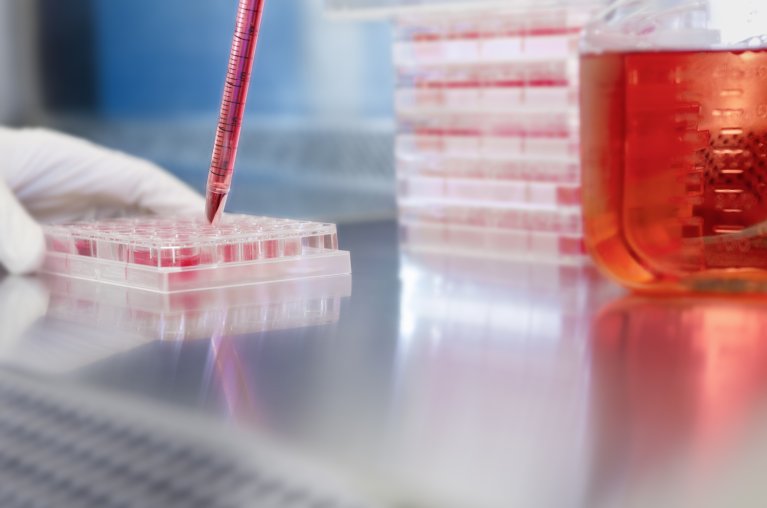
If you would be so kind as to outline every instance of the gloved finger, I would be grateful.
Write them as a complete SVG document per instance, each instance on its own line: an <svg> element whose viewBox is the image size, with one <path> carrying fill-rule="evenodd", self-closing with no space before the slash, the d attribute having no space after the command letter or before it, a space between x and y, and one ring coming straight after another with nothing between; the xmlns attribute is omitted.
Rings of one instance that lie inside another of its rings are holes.
<svg viewBox="0 0 767 508"><path fill-rule="evenodd" d="M166 214L204 214L204 199L188 186L156 165L144 160L113 150L107 149L74 137L42 129L0 132L0 154L4 148L11 154L5 173L6 181L33 216L45 221L76 215L88 216L89 210L119 206Z"/></svg>
<svg viewBox="0 0 767 508"><path fill-rule="evenodd" d="M0 279L0 363L52 374L67 373L141 346L152 340L135 331L119 332L104 319L93 321L94 316L81 310L82 302L78 282L57 276L43 277L19 277L11 276ZM105 298L116 293L85 281L88 301L96 305ZM67 323L65 332L61 334L62 322ZM87 338L96 336L100 338L96 342ZM55 303L51 305L52 295L56 295ZM84 334L77 331L82 325Z"/></svg>
<svg viewBox="0 0 767 508"><path fill-rule="evenodd" d="M13 274L21 274L33 272L41 266L45 251L45 241L41 226L29 215L4 182L0 178L0 264L9 272Z"/></svg>
<svg viewBox="0 0 767 508"><path fill-rule="evenodd" d="M45 316L49 305L50 293L43 283L38 278L30 277L11 277L0 279L0 362L11 363L26 360L28 355L19 354L27 341L24 340L32 326L41 318Z"/></svg>

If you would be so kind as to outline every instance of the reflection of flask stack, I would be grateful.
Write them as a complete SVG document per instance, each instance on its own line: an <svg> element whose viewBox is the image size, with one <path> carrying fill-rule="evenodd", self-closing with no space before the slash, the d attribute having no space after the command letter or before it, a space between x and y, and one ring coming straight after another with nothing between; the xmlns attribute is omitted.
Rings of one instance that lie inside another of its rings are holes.
<svg viewBox="0 0 767 508"><path fill-rule="evenodd" d="M398 118L397 155L398 193L404 244L409 250L446 252L509 259L530 259L580 263L584 258L580 207L577 62L579 29L594 9L581 3L579 7L520 10L501 7L435 11L398 16L396 25L394 55L397 78L396 105Z"/></svg>
<svg viewBox="0 0 767 508"><path fill-rule="evenodd" d="M588 270L554 264L531 264L433 254L404 255L400 267L401 286L397 372L391 434L385 454L401 465L395 473L418 485L440 485L432 506L460 506L496 508L570 506L575 499L583 499L589 477L590 439L588 435L590 380L585 344L593 310L616 291L613 285L601 278L592 278Z"/></svg>

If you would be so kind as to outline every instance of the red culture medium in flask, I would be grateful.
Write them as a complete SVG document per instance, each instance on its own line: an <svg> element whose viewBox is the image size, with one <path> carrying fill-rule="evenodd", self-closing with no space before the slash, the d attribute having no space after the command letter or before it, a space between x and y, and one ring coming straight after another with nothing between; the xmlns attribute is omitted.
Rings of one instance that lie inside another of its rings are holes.
<svg viewBox="0 0 767 508"><path fill-rule="evenodd" d="M598 264L612 276L631 288L664 290L767 291L767 50L743 51L706 50L588 54L581 57L581 112L584 222L586 245Z"/></svg>
<svg viewBox="0 0 767 508"><path fill-rule="evenodd" d="M223 211L232 180L244 113L263 11L264 0L240 0L232 46L217 129L214 148L208 177L206 193L206 214L208 221L212 223Z"/></svg>

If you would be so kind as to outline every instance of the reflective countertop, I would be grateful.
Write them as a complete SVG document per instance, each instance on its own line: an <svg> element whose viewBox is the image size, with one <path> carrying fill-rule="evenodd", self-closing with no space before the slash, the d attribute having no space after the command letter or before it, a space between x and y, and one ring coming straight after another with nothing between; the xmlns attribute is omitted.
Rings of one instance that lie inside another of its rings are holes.
<svg viewBox="0 0 767 508"><path fill-rule="evenodd" d="M395 222L370 222L340 226L341 247L352 252L353 276L191 296L149 296L113 287L42 278L7 278L0 280L0 361L3 365L121 395L147 400L245 429L247 435L272 437L384 493L397 506L448 508L766 506L767 484L763 479L767 453L767 299L709 297L643 297L627 293L587 268L515 263L400 252Z"/></svg>

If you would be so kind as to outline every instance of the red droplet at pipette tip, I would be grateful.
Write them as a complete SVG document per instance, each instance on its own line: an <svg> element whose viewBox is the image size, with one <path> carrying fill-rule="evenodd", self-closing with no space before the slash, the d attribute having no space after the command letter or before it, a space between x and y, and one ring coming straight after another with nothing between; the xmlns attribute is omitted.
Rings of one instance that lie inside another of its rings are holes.
<svg viewBox="0 0 767 508"><path fill-rule="evenodd" d="M223 212L231 184L247 97L265 0L240 0L232 46L214 147L207 183L206 196L206 218L212 224Z"/></svg>
<svg viewBox="0 0 767 508"><path fill-rule="evenodd" d="M227 193L219 193L208 190L206 197L206 216L209 223L213 224L218 221L219 217L223 213L228 195Z"/></svg>

